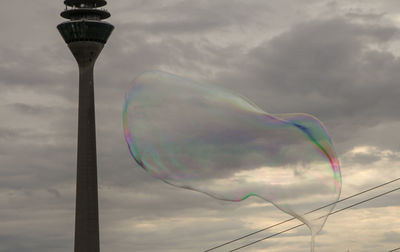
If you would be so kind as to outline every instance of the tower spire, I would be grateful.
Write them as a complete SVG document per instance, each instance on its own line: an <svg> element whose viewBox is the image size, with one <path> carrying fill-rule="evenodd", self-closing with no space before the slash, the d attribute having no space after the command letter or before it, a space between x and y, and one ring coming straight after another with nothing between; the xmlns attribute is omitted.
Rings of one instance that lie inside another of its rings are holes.
<svg viewBox="0 0 400 252"><path fill-rule="evenodd" d="M77 170L76 195L75 228L75 237L74 252L99 252L99 228L98 205L97 162L95 116L93 71L96 59L101 52L110 35L114 28L111 24L101 21L110 17L109 12L104 9L99 9L108 3L103 0L64 0L65 10L60 13L62 17L69 20L58 25L57 28L77 61L79 68L79 98L78 131Z"/></svg>

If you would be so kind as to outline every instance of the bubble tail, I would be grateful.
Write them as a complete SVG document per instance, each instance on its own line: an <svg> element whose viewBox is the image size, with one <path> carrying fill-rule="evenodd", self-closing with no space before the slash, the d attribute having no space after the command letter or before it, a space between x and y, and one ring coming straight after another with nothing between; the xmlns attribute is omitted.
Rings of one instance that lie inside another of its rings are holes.
<svg viewBox="0 0 400 252"><path fill-rule="evenodd" d="M311 247L311 252L314 252L315 250L315 240L316 234L313 232L312 232L310 245Z"/></svg>

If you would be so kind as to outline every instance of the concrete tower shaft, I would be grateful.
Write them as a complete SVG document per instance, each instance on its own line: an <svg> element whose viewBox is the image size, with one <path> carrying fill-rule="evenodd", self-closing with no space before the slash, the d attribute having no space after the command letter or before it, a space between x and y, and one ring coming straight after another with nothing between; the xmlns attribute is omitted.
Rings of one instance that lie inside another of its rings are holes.
<svg viewBox="0 0 400 252"><path fill-rule="evenodd" d="M104 47L104 44L99 42L91 41L75 41L77 42L72 42L68 44L68 46L76 60L80 69L89 67L93 68L97 59L101 52Z"/></svg>
<svg viewBox="0 0 400 252"><path fill-rule="evenodd" d="M95 110L94 101L94 88L93 73L95 62L97 58L104 46L102 43L85 41L83 42L73 42L68 45L79 65L79 101L78 124L78 148L77 173L76 196L75 229L75 252L99 252L99 228L98 205L97 159L96 144Z"/></svg>

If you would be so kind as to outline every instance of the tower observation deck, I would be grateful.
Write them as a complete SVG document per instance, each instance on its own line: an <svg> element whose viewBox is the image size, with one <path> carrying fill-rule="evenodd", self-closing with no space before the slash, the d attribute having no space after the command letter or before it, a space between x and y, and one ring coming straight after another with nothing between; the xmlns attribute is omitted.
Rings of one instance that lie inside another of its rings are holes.
<svg viewBox="0 0 400 252"><path fill-rule="evenodd" d="M98 205L97 162L95 115L93 71L95 63L104 46L115 26L101 20L109 18L111 14L106 10L101 8L108 3L103 0L64 0L65 10L61 12L61 17L69 20L58 25L57 28L77 61L79 68L79 102L78 125L77 168L76 195L75 228L75 237L74 252L99 252L99 228Z"/></svg>
<svg viewBox="0 0 400 252"><path fill-rule="evenodd" d="M106 10L101 8L107 4L105 0L64 0L65 10L61 14L62 17L70 20L59 25L57 27L66 43L77 41L96 41L105 44L114 28L111 24L101 21L110 17L110 13Z"/></svg>

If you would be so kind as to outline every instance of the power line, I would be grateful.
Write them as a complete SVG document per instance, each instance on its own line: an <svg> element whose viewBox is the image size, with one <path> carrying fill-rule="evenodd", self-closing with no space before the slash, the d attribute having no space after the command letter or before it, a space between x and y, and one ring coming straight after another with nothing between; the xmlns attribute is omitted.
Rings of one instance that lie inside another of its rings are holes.
<svg viewBox="0 0 400 252"><path fill-rule="evenodd" d="M328 216L338 213L353 207L364 203L383 196L398 190L400 190L400 186L396 188L391 190L380 194L375 196L353 204L330 213L326 215L321 216L315 219L315 220L327 217ZM285 230L263 238L252 242L229 251L230 252L236 251L254 244L273 237L286 232L305 225L304 223L298 225ZM400 248L396 249L391 251L394 251L399 250Z"/></svg>
<svg viewBox="0 0 400 252"><path fill-rule="evenodd" d="M400 250L400 247L389 251L390 252L396 251Z"/></svg>
<svg viewBox="0 0 400 252"><path fill-rule="evenodd" d="M315 209L304 214L306 215L312 213L327 207L350 199L360 195L387 185L395 182L399 180L400 180L400 178L397 178L382 184L373 187L360 192L344 198L334 202ZM296 218L292 217L283 221L267 227L253 232L243 236L237 238L206 250L203 252L208 252L227 245L237 241L248 237L253 235L267 230L272 228L286 223L296 219Z"/></svg>

